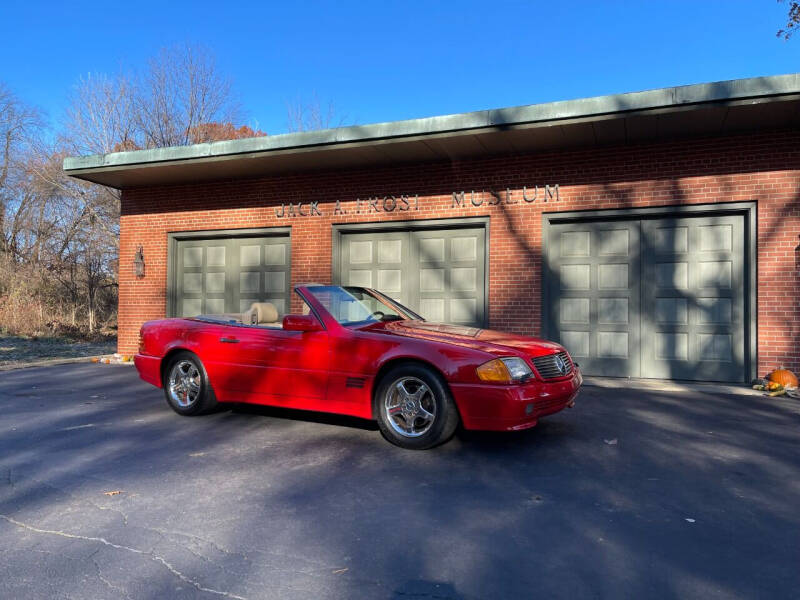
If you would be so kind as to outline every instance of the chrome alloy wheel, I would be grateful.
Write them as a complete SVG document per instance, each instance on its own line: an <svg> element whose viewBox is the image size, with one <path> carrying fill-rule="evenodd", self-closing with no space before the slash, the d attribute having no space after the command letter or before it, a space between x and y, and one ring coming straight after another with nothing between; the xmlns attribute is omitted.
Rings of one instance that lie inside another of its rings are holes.
<svg viewBox="0 0 800 600"><path fill-rule="evenodd" d="M196 401L199 396L201 389L201 375L197 366L191 360L181 360L174 365L169 375L168 386L170 396L177 405L183 408L188 408Z"/></svg>
<svg viewBox="0 0 800 600"><path fill-rule="evenodd" d="M415 377L406 376L399 379L389 386L384 397L383 406L387 420L394 431L405 437L418 437L426 433L434 423L436 416L436 403L432 392L426 383Z"/></svg>

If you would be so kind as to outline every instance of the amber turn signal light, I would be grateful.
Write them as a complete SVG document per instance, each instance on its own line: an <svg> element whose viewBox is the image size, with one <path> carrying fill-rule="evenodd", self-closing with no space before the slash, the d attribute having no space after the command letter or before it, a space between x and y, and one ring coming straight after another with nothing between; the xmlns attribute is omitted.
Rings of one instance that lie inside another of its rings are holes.
<svg viewBox="0 0 800 600"><path fill-rule="evenodd" d="M523 383L533 376L533 372L526 362L521 357L505 357L492 360L477 367L477 375L483 381L497 383Z"/></svg>
<svg viewBox="0 0 800 600"><path fill-rule="evenodd" d="M501 359L493 359L477 367L477 375L482 381L496 383L511 383L511 376L508 369L505 364Z"/></svg>

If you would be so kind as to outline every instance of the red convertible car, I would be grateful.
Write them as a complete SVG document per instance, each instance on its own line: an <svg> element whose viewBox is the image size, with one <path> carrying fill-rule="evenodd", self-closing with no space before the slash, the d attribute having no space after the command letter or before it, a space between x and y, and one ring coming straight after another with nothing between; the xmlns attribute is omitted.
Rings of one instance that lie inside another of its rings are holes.
<svg viewBox="0 0 800 600"><path fill-rule="evenodd" d="M219 402L242 402L335 413L376 420L384 436L391 442L409 449L428 449L450 438L460 422L467 429L505 431L535 427L539 418L572 406L582 382L580 371L562 346L538 339L477 328L431 323L378 291L365 288L309 284L295 287L300 314L288 314L280 321L274 304L256 303L242 315L211 315L150 321L142 326L135 363L142 379L164 389L167 402L179 415L194 415L209 411Z"/></svg>

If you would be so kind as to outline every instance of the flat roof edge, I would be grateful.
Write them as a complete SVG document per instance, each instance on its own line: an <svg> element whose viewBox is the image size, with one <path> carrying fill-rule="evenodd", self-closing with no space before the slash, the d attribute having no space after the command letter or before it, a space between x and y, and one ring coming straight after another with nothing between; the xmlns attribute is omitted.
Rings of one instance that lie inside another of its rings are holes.
<svg viewBox="0 0 800 600"><path fill-rule="evenodd" d="M71 175L112 168L123 168L237 155L359 143L397 138L420 137L492 128L521 126L552 121L564 121L667 108L752 99L764 99L800 93L800 73L715 82L554 102L415 119L261 137L161 148L64 158L62 170Z"/></svg>

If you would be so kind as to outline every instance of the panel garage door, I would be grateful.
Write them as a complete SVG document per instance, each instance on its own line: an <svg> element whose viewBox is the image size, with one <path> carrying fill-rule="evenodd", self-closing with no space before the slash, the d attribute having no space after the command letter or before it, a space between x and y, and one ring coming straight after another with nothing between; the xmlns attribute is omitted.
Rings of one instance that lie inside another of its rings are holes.
<svg viewBox="0 0 800 600"><path fill-rule="evenodd" d="M565 345L588 374L599 375L717 381L743 381L745 376L745 260L743 216L706 216L625 221L604 221L551 224L549 231L545 284L547 292L546 323L549 337Z"/></svg>
<svg viewBox="0 0 800 600"><path fill-rule="evenodd" d="M289 306L290 292L290 239L288 235L274 236L256 236L195 239L180 239L175 243L173 256L170 313L175 316L195 316L201 314L241 313L248 309L253 302L269 302L274 303L281 317Z"/></svg>
<svg viewBox="0 0 800 600"><path fill-rule="evenodd" d="M482 327L485 323L486 313L485 281L486 273L485 228L467 228L342 234L339 279L342 284L375 288L414 310L430 321Z"/></svg>

